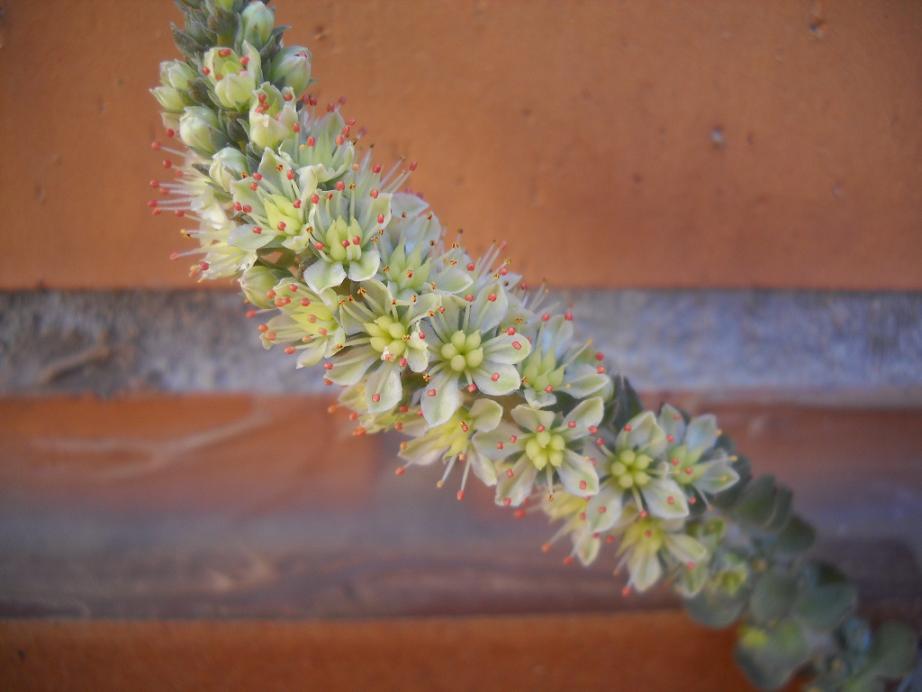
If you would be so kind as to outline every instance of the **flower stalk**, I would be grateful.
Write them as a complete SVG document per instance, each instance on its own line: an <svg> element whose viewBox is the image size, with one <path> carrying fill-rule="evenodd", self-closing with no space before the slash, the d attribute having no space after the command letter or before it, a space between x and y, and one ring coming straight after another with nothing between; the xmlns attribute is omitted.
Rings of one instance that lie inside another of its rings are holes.
<svg viewBox="0 0 922 692"><path fill-rule="evenodd" d="M606 550L617 557L623 595L664 585L683 598L691 616L707 626L738 626L737 661L755 685L777 689L801 671L810 690L873 690L908 674L916 658L916 634L902 623L885 623L874 629L856 613L856 590L835 567L808 558L814 530L792 510L792 492L770 476L755 476L711 415L693 417L665 403L659 410L645 410L625 377L610 374L603 354L575 338L572 313L555 305L544 289L529 290L497 246L478 258L446 237L433 210L403 186L415 165L384 168L358 149L363 131L341 114L341 101L321 109L309 93L313 62L308 48L284 45L272 11L263 3L240 0L178 0L186 22L172 31L185 60L164 61L153 95L161 106L166 138L180 138L186 150L157 143L171 180L151 182L161 196L149 203L156 215L170 211L192 223L185 235L198 242L191 272L200 279L235 279L250 304L262 344L295 357L297 367L322 367L327 385L341 387L340 404L351 410L357 434L394 430L405 433L397 475L412 467L443 464L439 488L459 469L459 501L471 476L494 488L497 505L541 512L560 527L543 549L560 540L570 545L563 561L591 565Z"/></svg>

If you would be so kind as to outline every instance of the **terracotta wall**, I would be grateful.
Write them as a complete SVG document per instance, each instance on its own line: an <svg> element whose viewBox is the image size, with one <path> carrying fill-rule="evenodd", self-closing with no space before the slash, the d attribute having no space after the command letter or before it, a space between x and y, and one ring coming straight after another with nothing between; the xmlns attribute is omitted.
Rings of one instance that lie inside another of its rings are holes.
<svg viewBox="0 0 922 692"><path fill-rule="evenodd" d="M321 99L348 95L347 111L365 124L384 159L405 153L422 163L411 184L425 193L450 227L463 226L473 246L497 237L511 240L511 255L533 280L545 277L555 284L626 286L779 286L922 289L922 4L911 0L816 2L812 0L656 2L646 0L550 2L299 1L277 0L279 18L296 27L289 39L312 47ZM145 90L156 81L157 61L173 54L167 24L179 14L168 0L4 0L0 17L0 131L0 200L3 210L0 287L162 286L188 284L184 268L166 259L182 243L175 220L147 216L147 181L160 170L147 142L156 134L156 106Z"/></svg>

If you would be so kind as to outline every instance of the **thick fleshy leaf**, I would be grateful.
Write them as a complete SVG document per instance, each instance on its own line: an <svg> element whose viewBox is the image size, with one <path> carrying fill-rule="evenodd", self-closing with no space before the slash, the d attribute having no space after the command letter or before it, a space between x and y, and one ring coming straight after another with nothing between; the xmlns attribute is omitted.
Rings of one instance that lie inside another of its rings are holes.
<svg viewBox="0 0 922 692"><path fill-rule="evenodd" d="M530 342L521 334L509 335L504 333L484 342L483 347L486 360L502 364L517 364L524 360L531 352Z"/></svg>
<svg viewBox="0 0 922 692"><path fill-rule="evenodd" d="M652 411L644 411L633 418L626 424L618 434L615 445L617 449L634 448L647 453L654 457L659 456L666 448L666 438L665 433L659 425Z"/></svg>
<svg viewBox="0 0 922 692"><path fill-rule="evenodd" d="M677 482L669 478L653 478L641 491L647 508L651 515L665 519L676 519L688 516L689 510L685 494Z"/></svg>
<svg viewBox="0 0 922 692"><path fill-rule="evenodd" d="M564 427L562 434L568 439L572 440L581 438L591 434L590 429L594 429L601 422L604 412L604 403L600 397L595 397L585 400L576 405L567 415L564 420Z"/></svg>
<svg viewBox="0 0 922 692"><path fill-rule="evenodd" d="M462 402L456 374L442 371L431 378L430 382L424 386L420 403L424 417L431 426L439 425L447 421L457 410Z"/></svg>
<svg viewBox="0 0 922 692"><path fill-rule="evenodd" d="M515 426L502 421L495 429L476 433L473 439L474 445L481 454L494 461L500 461L514 454L520 453L523 448L522 431Z"/></svg>
<svg viewBox="0 0 922 692"><path fill-rule="evenodd" d="M598 537L593 536L591 532L584 531L574 535L574 543L575 553L581 564L586 567L590 566L596 559L599 553L601 542Z"/></svg>
<svg viewBox="0 0 922 692"><path fill-rule="evenodd" d="M503 412L503 408L500 404L493 400L484 398L478 398L470 408L469 412L475 430L487 432L495 429L499 424L502 418Z"/></svg>
<svg viewBox="0 0 922 692"><path fill-rule="evenodd" d="M402 386L398 367L392 363L381 363L374 371L370 373L366 381L366 393L368 410L372 413L381 413L390 410L399 403L402 396Z"/></svg>
<svg viewBox="0 0 922 692"><path fill-rule="evenodd" d="M351 262L349 265L348 276L352 281L361 282L372 278L377 271L380 265L380 253L376 250L364 250L358 262Z"/></svg>
<svg viewBox="0 0 922 692"><path fill-rule="evenodd" d="M553 425L555 418L554 412L535 409L524 405L519 405L511 410L511 415L513 419L523 429L534 432L540 425L549 430Z"/></svg>
<svg viewBox="0 0 922 692"><path fill-rule="evenodd" d="M482 455L475 449L470 449L467 456L467 461L470 465L470 467L476 477L482 482L489 487L496 485L497 481L497 476L495 468L493 464L489 459Z"/></svg>
<svg viewBox="0 0 922 692"><path fill-rule="evenodd" d="M313 291L319 292L329 288L334 288L340 286L346 277L346 272L341 264L320 259L308 267L303 274L303 279Z"/></svg>
<svg viewBox="0 0 922 692"><path fill-rule="evenodd" d="M341 352L331 359L333 367L325 373L327 378L339 385L352 385L359 381L371 365L378 360L376 352L370 346L358 346Z"/></svg>
<svg viewBox="0 0 922 692"><path fill-rule="evenodd" d="M630 582L638 592L646 591L658 581L662 574L662 567L656 551L648 548L644 544L640 544L630 552L627 561L627 565L630 576Z"/></svg>
<svg viewBox="0 0 922 692"><path fill-rule="evenodd" d="M522 455L520 459L511 467L512 473L511 479L506 473L499 474L496 490L495 502L499 505L506 505L508 499L510 506L519 506L530 494L537 475L537 470L526 455Z"/></svg>
<svg viewBox="0 0 922 692"><path fill-rule="evenodd" d="M488 332L497 327L506 315L508 308L508 299L501 284L497 282L481 289L471 306L470 320L469 324L471 328L476 328L483 332Z"/></svg>
<svg viewBox="0 0 922 692"><path fill-rule="evenodd" d="M521 383L520 375L514 365L499 364L486 361L472 376L475 384L481 392L489 396L503 396L511 393L518 389Z"/></svg>
<svg viewBox="0 0 922 692"><path fill-rule="evenodd" d="M719 435L719 430L715 416L710 414L693 418L688 425L685 437L685 443L689 450L695 452L702 452L714 446Z"/></svg>
<svg viewBox="0 0 922 692"><path fill-rule="evenodd" d="M677 533L666 533L664 537L665 546L668 552L678 561L685 565L698 565L704 562L708 556L707 548L701 543L694 538L685 534Z"/></svg>
<svg viewBox="0 0 922 692"><path fill-rule="evenodd" d="M605 532L612 528L621 516L623 508L623 490L609 483L605 483L587 505L586 512L588 527L591 532Z"/></svg>
<svg viewBox="0 0 922 692"><path fill-rule="evenodd" d="M686 425L685 420L682 414L679 410L667 403L662 405L658 418L660 426L668 436L672 436L673 440L670 444L679 444L683 442L686 430Z"/></svg>
<svg viewBox="0 0 922 692"><path fill-rule="evenodd" d="M702 473L694 482L695 487L702 491L712 494L715 494L723 491L734 485L739 479L739 475L731 466L729 461L725 460L714 460L716 461L704 462L698 465Z"/></svg>
<svg viewBox="0 0 922 692"><path fill-rule="evenodd" d="M556 469L560 479L566 490L572 494L581 497L587 497L597 494L599 490L599 482L595 467L589 459L570 450L565 450L563 463Z"/></svg>

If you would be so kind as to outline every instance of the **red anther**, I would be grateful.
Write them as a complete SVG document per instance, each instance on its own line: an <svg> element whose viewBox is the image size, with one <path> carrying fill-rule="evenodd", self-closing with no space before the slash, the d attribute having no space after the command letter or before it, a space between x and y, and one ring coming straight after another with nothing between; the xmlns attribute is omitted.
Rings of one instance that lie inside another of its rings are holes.
<svg viewBox="0 0 922 692"><path fill-rule="evenodd" d="M310 299L306 298L302 298L300 302L300 306L307 307L311 305L311 303Z"/></svg>
<svg viewBox="0 0 922 692"><path fill-rule="evenodd" d="M323 383L324 383L325 386L331 386L334 384L332 380L328 379L324 379Z"/></svg>
<svg viewBox="0 0 922 692"><path fill-rule="evenodd" d="M253 179L257 181L262 181L263 177L261 173L257 172L252 175Z"/></svg>
<svg viewBox="0 0 922 692"><path fill-rule="evenodd" d="M553 389L552 385L548 384L544 389L544 390L546 393L550 393L554 390Z"/></svg>
<svg viewBox="0 0 922 692"><path fill-rule="evenodd" d="M548 553L551 549L551 545L548 543L543 543L540 549L544 553Z"/></svg>
<svg viewBox="0 0 922 692"><path fill-rule="evenodd" d="M218 50L218 55L223 58L225 58L230 56L232 51L228 48L222 48Z"/></svg>
<svg viewBox="0 0 922 692"><path fill-rule="evenodd" d="M165 133L168 138L172 138L175 137L175 130L172 128L166 128Z"/></svg>
<svg viewBox="0 0 922 692"><path fill-rule="evenodd" d="M293 123L291 127L292 132L299 133L301 128L299 123Z"/></svg>
<svg viewBox="0 0 922 692"><path fill-rule="evenodd" d="M472 383L468 385L467 390L469 393L473 393L477 391L477 389L476 384Z"/></svg>
<svg viewBox="0 0 922 692"><path fill-rule="evenodd" d="M586 480L581 480L579 483L579 487L581 490L585 490L588 488L588 484Z"/></svg>
<svg viewBox="0 0 922 692"><path fill-rule="evenodd" d="M348 248L349 246L349 242L348 240L344 240L340 242L343 248Z"/></svg>
<svg viewBox="0 0 922 692"><path fill-rule="evenodd" d="M373 402L377 403L380 402L381 397L380 394L376 393L374 394L373 394L371 398Z"/></svg>
<svg viewBox="0 0 922 692"><path fill-rule="evenodd" d="M292 202L292 204L294 208L299 209L302 207L302 203L301 199L297 199Z"/></svg>
<svg viewBox="0 0 922 692"><path fill-rule="evenodd" d="M504 266L500 268L499 273L502 276L506 276L508 273L508 267Z"/></svg>
<svg viewBox="0 0 922 692"><path fill-rule="evenodd" d="M320 199L319 195L315 194L314 193L311 197L311 202L315 205L319 203Z"/></svg>
<svg viewBox="0 0 922 692"><path fill-rule="evenodd" d="M473 294L468 294L464 296L464 299L468 302L473 302L474 298Z"/></svg>
<svg viewBox="0 0 922 692"><path fill-rule="evenodd" d="M456 497L458 501L462 501L464 498L464 490L460 490L456 493Z"/></svg>
<svg viewBox="0 0 922 692"><path fill-rule="evenodd" d="M693 505L697 503L697 498L694 496L693 496L688 499L688 503L691 505Z"/></svg>
<svg viewBox="0 0 922 692"><path fill-rule="evenodd" d="M506 331L506 335L512 336L516 334L516 331L514 327L509 327Z"/></svg>
<svg viewBox="0 0 922 692"><path fill-rule="evenodd" d="M675 439L674 435L670 434L667 434L666 438L667 442L672 443L676 440Z"/></svg>
<svg viewBox="0 0 922 692"><path fill-rule="evenodd" d="M323 364L323 368L326 370L331 370L335 366L330 362L328 361Z"/></svg>
<svg viewBox="0 0 922 692"><path fill-rule="evenodd" d="M564 317L566 321L572 321L573 319L573 314L571 310L567 310L564 314Z"/></svg>
<svg viewBox="0 0 922 692"><path fill-rule="evenodd" d="M269 328L266 324L260 324L258 327L258 331L262 332L263 333L267 332Z"/></svg>
<svg viewBox="0 0 922 692"><path fill-rule="evenodd" d="M215 76L215 80L218 81L219 81L223 80L224 76L221 74L216 74Z"/></svg>
<svg viewBox="0 0 922 692"><path fill-rule="evenodd" d="M547 313L544 313L541 318L543 322L544 321L549 321L550 317L551 316Z"/></svg>
<svg viewBox="0 0 922 692"><path fill-rule="evenodd" d="M607 506L603 504L602 506L601 504L598 510L599 513L603 513L607 512Z"/></svg>
<svg viewBox="0 0 922 692"><path fill-rule="evenodd" d="M180 253L176 252L172 252L171 254L170 252L169 259L172 260L176 260L181 256Z"/></svg>
<svg viewBox="0 0 922 692"><path fill-rule="evenodd" d="M645 538L649 538L648 539L652 537L652 531L648 529L646 530L645 530L643 534Z"/></svg>
<svg viewBox="0 0 922 692"><path fill-rule="evenodd" d="M693 473L693 469L691 466L684 468L684 473L689 476L691 476Z"/></svg>
<svg viewBox="0 0 922 692"><path fill-rule="evenodd" d="M342 181L338 181L335 186L338 191L343 191L345 188L345 183Z"/></svg>
<svg viewBox="0 0 922 692"><path fill-rule="evenodd" d="M430 397L434 397L437 395L437 391L435 388L431 388L425 393Z"/></svg>
<svg viewBox="0 0 922 692"><path fill-rule="evenodd" d="M567 555L562 561L563 565L568 566L572 564L573 562L573 558L571 555Z"/></svg>
<svg viewBox="0 0 922 692"><path fill-rule="evenodd" d="M399 365L402 367L406 367L408 364L408 360L405 358L401 358L399 362Z"/></svg>
<svg viewBox="0 0 922 692"><path fill-rule="evenodd" d="M467 270L472 272L473 271L475 270L475 266L477 266L472 262L467 264Z"/></svg>
<svg viewBox="0 0 922 692"><path fill-rule="evenodd" d="M675 504L675 500L674 496L668 496L667 501L667 503L671 505Z"/></svg>
<svg viewBox="0 0 922 692"><path fill-rule="evenodd" d="M505 473L508 478L514 478L514 473L512 469L510 468L511 469L507 469Z"/></svg>
<svg viewBox="0 0 922 692"><path fill-rule="evenodd" d="M254 182L249 185L249 190L250 188L253 192L254 191L258 190L258 183Z"/></svg>
<svg viewBox="0 0 922 692"><path fill-rule="evenodd" d="M595 359L598 361L600 361L604 360L604 354L600 352L597 352L595 355Z"/></svg>
<svg viewBox="0 0 922 692"><path fill-rule="evenodd" d="M511 435L510 436L510 442L514 444L517 442L517 435L513 435L515 434Z"/></svg>
<svg viewBox="0 0 922 692"><path fill-rule="evenodd" d="M678 466L679 464L679 459L677 458L672 458L670 461L670 463L674 466Z"/></svg>
<svg viewBox="0 0 922 692"><path fill-rule="evenodd" d="M178 217L184 217L185 213L185 211L181 210L177 210L173 213Z"/></svg>
<svg viewBox="0 0 922 692"><path fill-rule="evenodd" d="M491 381L496 382L500 379L500 375L498 372L494 372L491 376Z"/></svg>
<svg viewBox="0 0 922 692"><path fill-rule="evenodd" d="M275 298L276 297L276 293L274 290L270 289L266 292L266 297L271 300Z"/></svg>
<svg viewBox="0 0 922 692"><path fill-rule="evenodd" d="M501 441L500 441L496 443L496 448L499 450L503 450L504 448L504 443Z"/></svg>
<svg viewBox="0 0 922 692"><path fill-rule="evenodd" d="M377 223L379 224L383 224L385 219L385 217L383 214L379 214L377 217Z"/></svg>
<svg viewBox="0 0 922 692"><path fill-rule="evenodd" d="M406 468L404 467L398 467L394 472L396 476L402 476L406 473Z"/></svg>
<svg viewBox="0 0 922 692"><path fill-rule="evenodd" d="M592 425L594 426L588 426L587 430L588 428L589 433L595 435L598 430L597 426Z"/></svg>
<svg viewBox="0 0 922 692"><path fill-rule="evenodd" d="M163 168L168 169L172 168L173 164L172 160L167 159L163 159L162 164Z"/></svg>
<svg viewBox="0 0 922 692"><path fill-rule="evenodd" d="M290 92L285 92L283 95L283 99L287 102L289 102L293 100L293 94Z"/></svg>
<svg viewBox="0 0 922 692"><path fill-rule="evenodd" d="M491 294L488 295L487 300L490 302L495 302L497 298L496 294L491 293Z"/></svg>
<svg viewBox="0 0 922 692"><path fill-rule="evenodd" d="M335 141L338 146L342 146L343 145L345 141L345 137L342 136L344 135L338 135Z"/></svg>
<svg viewBox="0 0 922 692"><path fill-rule="evenodd" d="M278 230L283 231L285 231L287 226L285 222L284 221L280 221L277 225Z"/></svg>
<svg viewBox="0 0 922 692"><path fill-rule="evenodd" d="M348 137L350 133L351 129L349 125L347 125L342 128L341 133L344 137Z"/></svg>
<svg viewBox="0 0 922 692"><path fill-rule="evenodd" d="M409 411L409 407L406 405L401 405L397 410L401 413L406 413Z"/></svg>
<svg viewBox="0 0 922 692"><path fill-rule="evenodd" d="M521 519L525 517L526 513L524 509L519 508L515 510L513 516L517 519Z"/></svg>
<svg viewBox="0 0 922 692"><path fill-rule="evenodd" d="M418 163L414 161L410 163L408 167L410 171L414 171L417 169Z"/></svg>
<svg viewBox="0 0 922 692"><path fill-rule="evenodd" d="M293 355L296 351L296 350L293 346L289 346L284 349L284 353L288 355Z"/></svg>
<svg viewBox="0 0 922 692"><path fill-rule="evenodd" d="M375 164L372 169L372 173L378 174L381 172L382 168L383 167L379 164Z"/></svg>
<svg viewBox="0 0 922 692"><path fill-rule="evenodd" d="M239 212L242 211L242 207L241 203L237 202L234 202L233 206L234 210Z"/></svg>
<svg viewBox="0 0 922 692"><path fill-rule="evenodd" d="M306 140L306 145L309 147L314 147L316 143L316 139L312 136L308 136Z"/></svg>
<svg viewBox="0 0 922 692"><path fill-rule="evenodd" d="M292 181L295 177L294 171L293 170L289 170L286 175L287 179ZM300 205L300 200L296 200L297 204L298 202L298 208Z"/></svg>
<svg viewBox="0 0 922 692"><path fill-rule="evenodd" d="M287 285L287 287L290 292L297 292L298 288L298 284L292 283Z"/></svg>
<svg viewBox="0 0 922 692"><path fill-rule="evenodd" d="M630 586L626 586L622 589L621 593L623 597L627 597L630 595L631 591L631 587Z"/></svg>
<svg viewBox="0 0 922 692"><path fill-rule="evenodd" d="M201 271L206 271L210 268L208 267L210 266L208 262L202 261L198 265Z"/></svg>
<svg viewBox="0 0 922 692"><path fill-rule="evenodd" d="M252 206L245 203L242 207L242 211L247 214L251 212L252 212Z"/></svg>
<svg viewBox="0 0 922 692"><path fill-rule="evenodd" d="M264 93L259 93L258 96L258 102L260 103L264 103L267 99L267 95Z"/></svg>
<svg viewBox="0 0 922 692"><path fill-rule="evenodd" d="M211 71L208 67L203 67L202 70L203 75L207 76L210 75Z"/></svg>
<svg viewBox="0 0 922 692"><path fill-rule="evenodd" d="M522 344L518 341L513 341L511 345L516 350L521 350L522 346Z"/></svg>
<svg viewBox="0 0 922 692"><path fill-rule="evenodd" d="M315 241L314 246L317 250L322 251L325 247L324 243L320 242L316 242Z"/></svg>
<svg viewBox="0 0 922 692"><path fill-rule="evenodd" d="M254 318L257 314L257 311L255 310L248 310L245 314L246 319L250 319Z"/></svg>
<svg viewBox="0 0 922 692"><path fill-rule="evenodd" d="M377 189L373 189L370 191L370 195L373 199L377 199L379 195L379 191Z"/></svg>
<svg viewBox="0 0 922 692"><path fill-rule="evenodd" d="M606 370L605 366L600 365L596 367L596 372L599 374L603 374L607 371Z"/></svg>
<svg viewBox="0 0 922 692"><path fill-rule="evenodd" d="M159 181L154 179L150 180L149 184L151 188L158 188L159 186Z"/></svg>
<svg viewBox="0 0 922 692"><path fill-rule="evenodd" d="M587 517L586 512L581 512L579 515L580 520L582 521L586 521ZM581 488L584 489L586 488Z"/></svg>
<svg viewBox="0 0 922 692"><path fill-rule="evenodd" d="M605 541L608 545L609 544L613 543L615 539L614 536L610 535L607 535Z"/></svg>
<svg viewBox="0 0 922 692"><path fill-rule="evenodd" d="M503 503L505 507L511 506L512 502L511 498L507 497L508 498L504 498Z"/></svg>
<svg viewBox="0 0 922 692"><path fill-rule="evenodd" d="M147 201L147 205L148 207L153 208L157 207L159 201L155 199Z"/></svg>
<svg viewBox="0 0 922 692"><path fill-rule="evenodd" d="M536 432L540 433L545 431L546 429L544 425L538 425L536 429Z"/></svg>
<svg viewBox="0 0 922 692"><path fill-rule="evenodd" d="M603 438L600 437L595 440L595 444L600 447L604 446L605 443Z"/></svg>
<svg viewBox="0 0 922 692"><path fill-rule="evenodd" d="M633 429L634 428L630 425L632 424L625 424L624 428L623 428L625 432L631 432Z"/></svg>
<svg viewBox="0 0 922 692"><path fill-rule="evenodd" d="M351 241L353 245L358 246L361 244L361 240L360 236L356 235L351 240Z"/></svg>
<svg viewBox="0 0 922 692"><path fill-rule="evenodd" d="M153 150L158 150L161 148L161 144L157 141L155 140L151 142L150 147Z"/></svg>
<svg viewBox="0 0 922 692"><path fill-rule="evenodd" d="M567 423L568 428L573 429L576 427L576 422L572 420Z"/></svg>
<svg viewBox="0 0 922 692"><path fill-rule="evenodd" d="M639 514L640 518L646 518L648 515L649 514L645 511L647 510L642 510Z"/></svg>
<svg viewBox="0 0 922 692"><path fill-rule="evenodd" d="M249 56L242 56L240 59L240 63L244 68L248 66L250 60Z"/></svg>
<svg viewBox="0 0 922 692"><path fill-rule="evenodd" d="M258 226L255 226L251 229L253 234L260 235L262 232L262 228Z"/></svg>

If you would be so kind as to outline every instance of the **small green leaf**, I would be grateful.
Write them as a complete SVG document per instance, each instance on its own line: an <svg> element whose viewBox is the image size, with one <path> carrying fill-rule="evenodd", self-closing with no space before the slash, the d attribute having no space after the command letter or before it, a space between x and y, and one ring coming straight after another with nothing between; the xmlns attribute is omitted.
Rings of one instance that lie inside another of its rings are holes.
<svg viewBox="0 0 922 692"><path fill-rule="evenodd" d="M798 554L804 552L812 546L815 540L815 532L812 526L798 516L794 515L790 517L787 523L778 535L774 545L776 551L787 554Z"/></svg>
<svg viewBox="0 0 922 692"><path fill-rule="evenodd" d="M693 598L685 600L685 605L689 616L698 623L711 628L720 629L728 626L737 620L741 613L745 604L745 599L741 593L730 597L713 589L705 589Z"/></svg>
<svg viewBox="0 0 922 692"><path fill-rule="evenodd" d="M794 607L794 614L813 629L822 630L831 630L838 626L855 607L857 600L857 591L851 584L843 583L808 588L800 594Z"/></svg>
<svg viewBox="0 0 922 692"><path fill-rule="evenodd" d="M790 575L774 570L763 573L757 580L749 601L750 612L757 623L768 623L786 616L798 597L798 589L796 579Z"/></svg>
<svg viewBox="0 0 922 692"><path fill-rule="evenodd" d="M881 624L875 633L871 648L869 660L869 668L877 675L889 678L896 678L907 674L911 671L917 655L918 639L917 633L903 622L888 621Z"/></svg>
<svg viewBox="0 0 922 692"><path fill-rule="evenodd" d="M771 517L766 526L767 529L773 532L779 531L785 526L789 519L793 496L792 492L789 488L783 487L777 487L775 495L773 508Z"/></svg>
<svg viewBox="0 0 922 692"><path fill-rule="evenodd" d="M741 521L751 525L764 526L770 519L774 510L775 486L774 476L766 475L757 478L747 485L732 511L733 515Z"/></svg>
<svg viewBox="0 0 922 692"><path fill-rule="evenodd" d="M806 662L810 654L810 646L800 626L795 621L788 619L768 628L746 627L742 629L735 653L736 661L753 683L762 688L775 689L786 683L799 667Z"/></svg>

